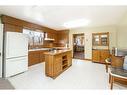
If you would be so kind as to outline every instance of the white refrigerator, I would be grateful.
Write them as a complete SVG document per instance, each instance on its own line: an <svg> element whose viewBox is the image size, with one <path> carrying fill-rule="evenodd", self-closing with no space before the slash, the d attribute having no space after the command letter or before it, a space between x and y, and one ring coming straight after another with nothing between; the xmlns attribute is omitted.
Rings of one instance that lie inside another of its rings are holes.
<svg viewBox="0 0 127 95"><path fill-rule="evenodd" d="M26 34L15 32L9 32L9 31L5 33L4 46L5 47L4 52L4 77L8 77L13 76L19 74L28 70L28 38Z"/></svg>

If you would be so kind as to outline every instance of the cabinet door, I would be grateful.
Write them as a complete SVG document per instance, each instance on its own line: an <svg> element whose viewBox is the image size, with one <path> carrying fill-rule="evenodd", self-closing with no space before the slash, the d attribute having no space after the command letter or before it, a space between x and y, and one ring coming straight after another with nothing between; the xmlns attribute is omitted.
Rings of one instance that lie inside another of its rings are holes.
<svg viewBox="0 0 127 95"><path fill-rule="evenodd" d="M95 62L100 62L100 51L98 50L92 50L92 61Z"/></svg>
<svg viewBox="0 0 127 95"><path fill-rule="evenodd" d="M109 50L101 50L101 63L105 63L105 59L108 58L109 58L110 55Z"/></svg>
<svg viewBox="0 0 127 95"><path fill-rule="evenodd" d="M100 34L101 45L103 46L107 46L108 44L108 34L102 34L101 36Z"/></svg>
<svg viewBox="0 0 127 95"><path fill-rule="evenodd" d="M72 52L70 50L67 55L68 59L67 57L68 62L68 66L71 66L72 64Z"/></svg>
<svg viewBox="0 0 127 95"><path fill-rule="evenodd" d="M59 75L62 70L62 59L61 55L56 55L54 59L54 72L53 70L54 76L55 76Z"/></svg>
<svg viewBox="0 0 127 95"><path fill-rule="evenodd" d="M52 35L55 35L53 37L55 41L53 42L57 43L58 39L57 41L57 35L59 34L56 33Z"/></svg>
<svg viewBox="0 0 127 95"><path fill-rule="evenodd" d="M29 66L40 63L40 52L38 51L32 51L28 53L28 66Z"/></svg>
<svg viewBox="0 0 127 95"><path fill-rule="evenodd" d="M35 54L33 52L29 52L28 55L28 66L29 66L33 65L35 60L33 55Z"/></svg>
<svg viewBox="0 0 127 95"><path fill-rule="evenodd" d="M44 52L46 52L46 50L42 50L41 52L40 50L40 62L44 62L45 60L45 56Z"/></svg>
<svg viewBox="0 0 127 95"><path fill-rule="evenodd" d="M96 45L100 45L100 38L99 34L93 34L93 45L98 46Z"/></svg>
<svg viewBox="0 0 127 95"><path fill-rule="evenodd" d="M47 33L47 37L53 39L53 34L51 33Z"/></svg>
<svg viewBox="0 0 127 95"><path fill-rule="evenodd" d="M109 44L109 32L105 32L107 33L93 33L92 37L93 35L93 43L92 41L94 47L95 46L108 46Z"/></svg>

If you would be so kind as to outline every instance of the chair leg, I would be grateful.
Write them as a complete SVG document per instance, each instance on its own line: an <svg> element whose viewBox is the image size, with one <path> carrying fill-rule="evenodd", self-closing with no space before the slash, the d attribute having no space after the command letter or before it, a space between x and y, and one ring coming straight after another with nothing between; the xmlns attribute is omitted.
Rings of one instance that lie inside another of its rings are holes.
<svg viewBox="0 0 127 95"><path fill-rule="evenodd" d="M109 85L111 82L111 75L109 73Z"/></svg>
<svg viewBox="0 0 127 95"><path fill-rule="evenodd" d="M108 74L108 64L106 62L106 71Z"/></svg>
<svg viewBox="0 0 127 95"><path fill-rule="evenodd" d="M111 78L111 86L110 88L112 91L113 87L114 77L112 75Z"/></svg>

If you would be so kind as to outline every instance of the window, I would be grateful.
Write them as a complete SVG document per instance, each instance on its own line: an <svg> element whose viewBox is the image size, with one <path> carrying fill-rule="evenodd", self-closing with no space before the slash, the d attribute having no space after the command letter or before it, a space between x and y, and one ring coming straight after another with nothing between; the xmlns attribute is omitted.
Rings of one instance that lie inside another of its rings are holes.
<svg viewBox="0 0 127 95"><path fill-rule="evenodd" d="M28 35L29 41L29 48L34 46L35 49L37 47L35 46L42 45L43 45L44 36L44 32L43 32L39 30L38 31L34 31L27 29L23 29L23 33Z"/></svg>

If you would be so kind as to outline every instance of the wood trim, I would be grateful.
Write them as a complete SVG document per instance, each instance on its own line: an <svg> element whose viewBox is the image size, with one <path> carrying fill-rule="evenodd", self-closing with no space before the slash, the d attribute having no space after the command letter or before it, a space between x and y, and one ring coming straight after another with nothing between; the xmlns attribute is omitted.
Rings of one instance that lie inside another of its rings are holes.
<svg viewBox="0 0 127 95"><path fill-rule="evenodd" d="M87 59L83 58L85 59L77 58L71 57L74 59L78 59L83 60L92 61L92 59Z"/></svg>
<svg viewBox="0 0 127 95"><path fill-rule="evenodd" d="M23 28L29 29L32 30L39 30L45 32L47 32L49 37L54 39L56 40L52 43L46 42L43 43L45 44L41 47L51 47L55 46L55 47L59 46L57 47L61 46L65 46L65 44L69 42L69 30L62 30L58 31L47 27L36 24L30 22L15 18L10 16L4 15L1 16L1 21L4 25L4 32L8 31L12 32L10 31L17 32L22 32Z"/></svg>
<svg viewBox="0 0 127 95"><path fill-rule="evenodd" d="M53 29L43 26L36 24L23 20L15 18L10 16L4 15L2 15L1 18L1 20L3 24L7 24L16 26L30 29L35 30L37 29L42 30L45 32L56 33L57 33L57 31Z"/></svg>
<svg viewBox="0 0 127 95"><path fill-rule="evenodd" d="M111 91L113 88L113 84L114 82L117 83L115 82L125 85L127 85L127 79L122 78L114 76L113 75L109 74L109 79L110 87Z"/></svg>
<svg viewBox="0 0 127 95"><path fill-rule="evenodd" d="M92 59L91 59L85 59L83 60L92 61Z"/></svg>
<svg viewBox="0 0 127 95"><path fill-rule="evenodd" d="M101 34L99 35L105 34L109 34L109 32L99 32L95 33L91 33L96 35Z"/></svg>
<svg viewBox="0 0 127 95"><path fill-rule="evenodd" d="M4 32L8 31L12 32L10 31L17 32L22 32L23 28L23 27L15 25L8 24L4 24Z"/></svg>

